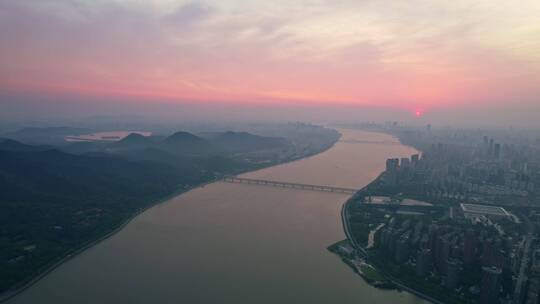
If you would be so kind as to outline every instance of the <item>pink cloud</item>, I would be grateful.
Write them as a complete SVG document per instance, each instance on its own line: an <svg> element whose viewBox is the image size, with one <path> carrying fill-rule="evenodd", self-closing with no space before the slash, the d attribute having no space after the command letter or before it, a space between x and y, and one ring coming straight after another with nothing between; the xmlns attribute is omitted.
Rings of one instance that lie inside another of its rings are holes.
<svg viewBox="0 0 540 304"><path fill-rule="evenodd" d="M356 23L346 18L351 13L356 13L353 4L331 5L305 11L305 19L299 19L296 11L276 4L275 10L284 14L250 8L229 10L219 5L191 2L170 10L146 4L126 2L87 4L59 1L52 5L11 0L0 3L0 26L4 29L0 34L0 69L0 88L15 90L69 91L87 94L160 97L175 99L258 102L264 101L287 102L383 105L409 109L432 108L451 104L478 103L503 103L515 100L527 103L536 103L540 88L540 65L536 57L515 56L484 41L481 31L486 27L482 20L445 19L436 14L465 14L461 8L438 7L434 5L422 7L422 14L385 19L385 6L371 5L358 10L358 14L366 12L366 19ZM320 16L337 14L329 21Z"/></svg>

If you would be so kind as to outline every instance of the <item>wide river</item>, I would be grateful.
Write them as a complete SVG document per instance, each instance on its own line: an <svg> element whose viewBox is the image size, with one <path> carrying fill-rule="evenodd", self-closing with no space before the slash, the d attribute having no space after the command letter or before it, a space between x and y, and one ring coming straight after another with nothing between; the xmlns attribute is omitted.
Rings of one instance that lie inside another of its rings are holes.
<svg viewBox="0 0 540 304"><path fill-rule="evenodd" d="M405 292L379 290L368 285L338 258L325 248L344 238L339 209L349 196L342 194L326 193L217 182L188 192L150 209L137 217L118 233L63 264L40 281L11 300L10 304L63 303L130 303L296 303L425 303L418 298ZM405 146L351 141L397 141L388 135L352 130L340 130L344 140L325 152L309 158L245 174L244 177L258 178L314 184L361 188L374 179L384 168L386 158L403 157L416 153L414 149Z"/></svg>

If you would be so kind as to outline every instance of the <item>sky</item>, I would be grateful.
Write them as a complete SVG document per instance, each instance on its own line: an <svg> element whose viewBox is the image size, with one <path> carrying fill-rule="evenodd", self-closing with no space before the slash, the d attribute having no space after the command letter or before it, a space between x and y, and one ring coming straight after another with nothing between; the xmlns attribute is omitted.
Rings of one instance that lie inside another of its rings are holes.
<svg viewBox="0 0 540 304"><path fill-rule="evenodd" d="M505 1L501 0L450 1L390 0L322 0L318 1L262 0L177 1L167 0L0 0L0 93L18 97L30 94L48 97L68 96L72 99L92 97L103 102L107 100L189 102L212 104L346 106L363 106L399 109L421 115L455 109L498 107L540 110L540 0Z"/></svg>

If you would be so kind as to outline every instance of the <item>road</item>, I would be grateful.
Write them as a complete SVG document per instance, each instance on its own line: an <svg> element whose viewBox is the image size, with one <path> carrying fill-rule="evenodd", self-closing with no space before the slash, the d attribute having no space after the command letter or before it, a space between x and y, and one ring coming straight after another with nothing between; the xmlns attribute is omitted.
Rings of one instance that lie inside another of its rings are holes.
<svg viewBox="0 0 540 304"><path fill-rule="evenodd" d="M534 238L534 226L529 220L526 216L522 216L525 222L528 227L528 233L525 237L523 242L524 244L522 247L523 251L522 252L522 256L519 274L516 283L514 293L514 303L518 304L521 303L522 295L524 287L528 278L527 276L527 272L530 261L530 249L532 242Z"/></svg>

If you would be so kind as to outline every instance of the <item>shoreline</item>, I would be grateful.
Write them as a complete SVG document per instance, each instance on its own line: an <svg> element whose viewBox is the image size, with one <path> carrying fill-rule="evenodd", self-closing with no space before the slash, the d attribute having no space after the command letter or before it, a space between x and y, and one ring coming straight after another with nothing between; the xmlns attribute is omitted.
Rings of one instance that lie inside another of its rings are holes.
<svg viewBox="0 0 540 304"><path fill-rule="evenodd" d="M350 205L358 193L360 193L371 185L379 180L384 172L383 171L372 181L353 195L342 205L341 212L342 223L346 238L350 243L354 249L358 250L365 256L364 259L367 263L369 256L365 248L356 243L356 241L350 232L350 224L348 218L348 210ZM435 304L444 304L444 303L434 298L406 285L385 273L380 271L374 264L368 264L373 267L391 283L395 285L397 290L404 290L422 299ZM422 152L416 147L402 143L400 139L396 135L380 130L374 132L377 132L388 135L398 140L401 145L412 148L420 153ZM364 280L368 284L376 288L380 288L370 282L361 275L359 274ZM355 128L350 130L356 130Z"/></svg>
<svg viewBox="0 0 540 304"><path fill-rule="evenodd" d="M350 227L350 224L348 220L348 206L353 200L356 195L356 193L344 203L342 207L341 214L344 229L346 238L354 249L360 251L364 257L364 261L368 262L369 256L367 252L364 247L357 244L355 239L351 236L349 231ZM444 303L435 299L434 298L406 285L378 269L376 265L367 263L370 265L382 275L388 281L396 286L398 290L404 290L420 298L435 304L444 304ZM359 193L367 187L378 180L382 174L365 187L358 191L357 193ZM381 288L373 284L368 280L359 274L363 278L365 282L376 288Z"/></svg>
<svg viewBox="0 0 540 304"><path fill-rule="evenodd" d="M133 220L140 215L152 208L188 192L220 181L221 178L200 183L184 189L180 189L160 199L139 210L130 216L111 231L102 236L88 242L80 247L68 252L57 260L37 270L35 275L31 277L25 282L21 282L19 286L4 292L0 295L0 303L5 303L23 292L38 282L52 272L65 263L78 256L87 250L110 238L122 230ZM330 144L322 149L302 156L285 160L281 162L269 164L259 168L254 168L242 170L234 175L239 175L253 172L301 160L318 155L327 151L334 147L339 141L342 136L340 132L340 136Z"/></svg>
<svg viewBox="0 0 540 304"><path fill-rule="evenodd" d="M131 215L110 232L81 246L81 247L69 252L65 255L49 265L43 267L43 270L38 270L35 276L34 276L20 286L11 291L9 290L0 295L0 303L3 303L18 295L33 285L63 264L78 256L87 250L115 235L119 232L134 219L148 210L173 198L198 188L203 187L208 184L215 182L215 181L208 182L177 191L163 198L159 199L155 202Z"/></svg>

